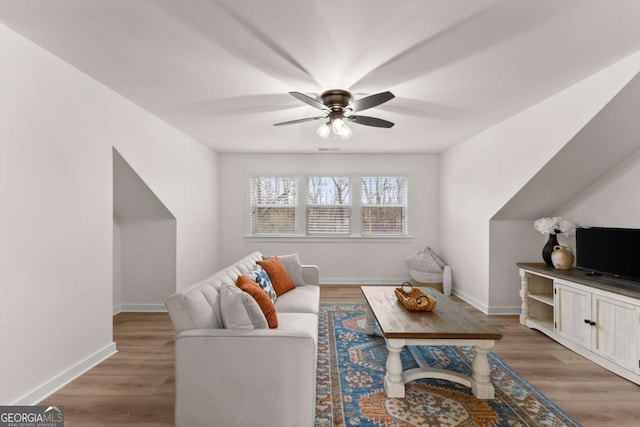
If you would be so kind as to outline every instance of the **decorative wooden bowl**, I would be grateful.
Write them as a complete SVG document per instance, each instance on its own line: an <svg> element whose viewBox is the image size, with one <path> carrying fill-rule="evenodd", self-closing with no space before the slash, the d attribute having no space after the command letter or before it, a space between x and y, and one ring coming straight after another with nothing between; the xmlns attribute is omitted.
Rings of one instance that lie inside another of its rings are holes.
<svg viewBox="0 0 640 427"><path fill-rule="evenodd" d="M395 288L394 292L399 302L409 311L432 311L436 305L436 299L428 295L418 288L414 288L410 282L404 282L401 287Z"/></svg>

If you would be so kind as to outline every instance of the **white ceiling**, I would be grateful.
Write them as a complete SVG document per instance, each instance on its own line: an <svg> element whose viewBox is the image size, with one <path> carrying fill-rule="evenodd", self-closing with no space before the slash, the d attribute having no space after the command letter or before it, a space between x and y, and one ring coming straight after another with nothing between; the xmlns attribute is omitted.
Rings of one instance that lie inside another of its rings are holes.
<svg viewBox="0 0 640 427"><path fill-rule="evenodd" d="M120 1L98 0L0 0L0 21L187 134L221 152L254 152L277 153L316 152L322 147L337 147L344 153L434 153L442 151L507 118L640 49L640 0L503 0L346 0L226 0L142 0ZM352 124L353 138L336 143L323 141L314 133L318 121L275 128L273 123L317 115L317 111L286 94L295 90L315 96L329 88L349 89L358 96L391 90L397 98L364 113L397 123L389 130Z"/></svg>

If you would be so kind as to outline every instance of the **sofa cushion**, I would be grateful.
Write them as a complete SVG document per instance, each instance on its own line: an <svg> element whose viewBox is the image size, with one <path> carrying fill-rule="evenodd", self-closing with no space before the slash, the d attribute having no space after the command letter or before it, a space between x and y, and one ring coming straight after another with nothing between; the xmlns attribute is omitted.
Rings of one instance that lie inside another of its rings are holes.
<svg viewBox="0 0 640 427"><path fill-rule="evenodd" d="M295 288L295 284L287 272L282 263L277 257L267 260L259 260L255 262L265 269L269 276L278 297Z"/></svg>
<svg viewBox="0 0 640 427"><path fill-rule="evenodd" d="M257 265L255 269L245 275L247 277L257 284L268 296L273 304L277 299L276 293L272 283L267 273L261 266Z"/></svg>
<svg viewBox="0 0 640 427"><path fill-rule="evenodd" d="M237 264L237 267L241 274L247 274L253 269L251 267L244 264Z"/></svg>
<svg viewBox="0 0 640 427"><path fill-rule="evenodd" d="M219 280L210 277L186 289L179 293L174 294L167 299L165 303L169 312L174 326L177 332L191 329L214 328L223 328L223 324L219 306L219 291L221 283Z"/></svg>
<svg viewBox="0 0 640 427"><path fill-rule="evenodd" d="M319 301L320 287L315 285L302 285L278 297L278 299L275 305L279 316L282 313L318 313L319 307Z"/></svg>
<svg viewBox="0 0 640 427"><path fill-rule="evenodd" d="M254 269L256 265L256 261L262 259L262 253L256 251L252 253L238 261L233 264L235 266L243 273L240 274L246 274L250 271Z"/></svg>
<svg viewBox="0 0 640 427"><path fill-rule="evenodd" d="M282 263L285 269L293 281L296 286L300 286L304 284L302 268L299 258L298 253L286 255L278 255L277 257ZM274 258L274 256L263 256L263 260L268 260Z"/></svg>
<svg viewBox="0 0 640 427"><path fill-rule="evenodd" d="M316 314L308 313L279 313L279 330L288 330L307 331L313 336L317 349L318 331L318 317Z"/></svg>
<svg viewBox="0 0 640 427"><path fill-rule="evenodd" d="M256 300L250 295L231 283L223 283L220 290L220 306L223 323L225 328L230 329L266 329L269 327L266 319Z"/></svg>
<svg viewBox="0 0 640 427"><path fill-rule="evenodd" d="M237 280L237 285L240 289L253 297L258 304L264 315L270 328L278 328L278 320L275 307L273 302L267 294L257 283L246 276L240 275Z"/></svg>

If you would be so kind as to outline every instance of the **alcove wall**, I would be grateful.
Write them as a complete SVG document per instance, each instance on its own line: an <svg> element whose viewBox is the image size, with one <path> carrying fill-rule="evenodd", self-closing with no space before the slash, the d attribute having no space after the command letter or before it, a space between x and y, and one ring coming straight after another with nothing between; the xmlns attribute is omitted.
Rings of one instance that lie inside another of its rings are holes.
<svg viewBox="0 0 640 427"><path fill-rule="evenodd" d="M164 310L163 301L176 290L176 219L149 188L115 148L113 154L114 205L114 242L113 283L114 313L122 311L149 311Z"/></svg>

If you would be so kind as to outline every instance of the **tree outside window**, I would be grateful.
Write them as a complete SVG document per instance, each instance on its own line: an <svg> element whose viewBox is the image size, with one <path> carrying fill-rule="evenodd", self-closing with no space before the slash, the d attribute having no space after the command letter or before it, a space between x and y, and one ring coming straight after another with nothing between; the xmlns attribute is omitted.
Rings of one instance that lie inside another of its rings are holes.
<svg viewBox="0 0 640 427"><path fill-rule="evenodd" d="M307 234L312 235L319 235L326 234L330 235L341 234L350 234L350 215L351 211L350 200L350 189L351 185L349 177L341 176L333 177L309 177L307 189Z"/></svg>

